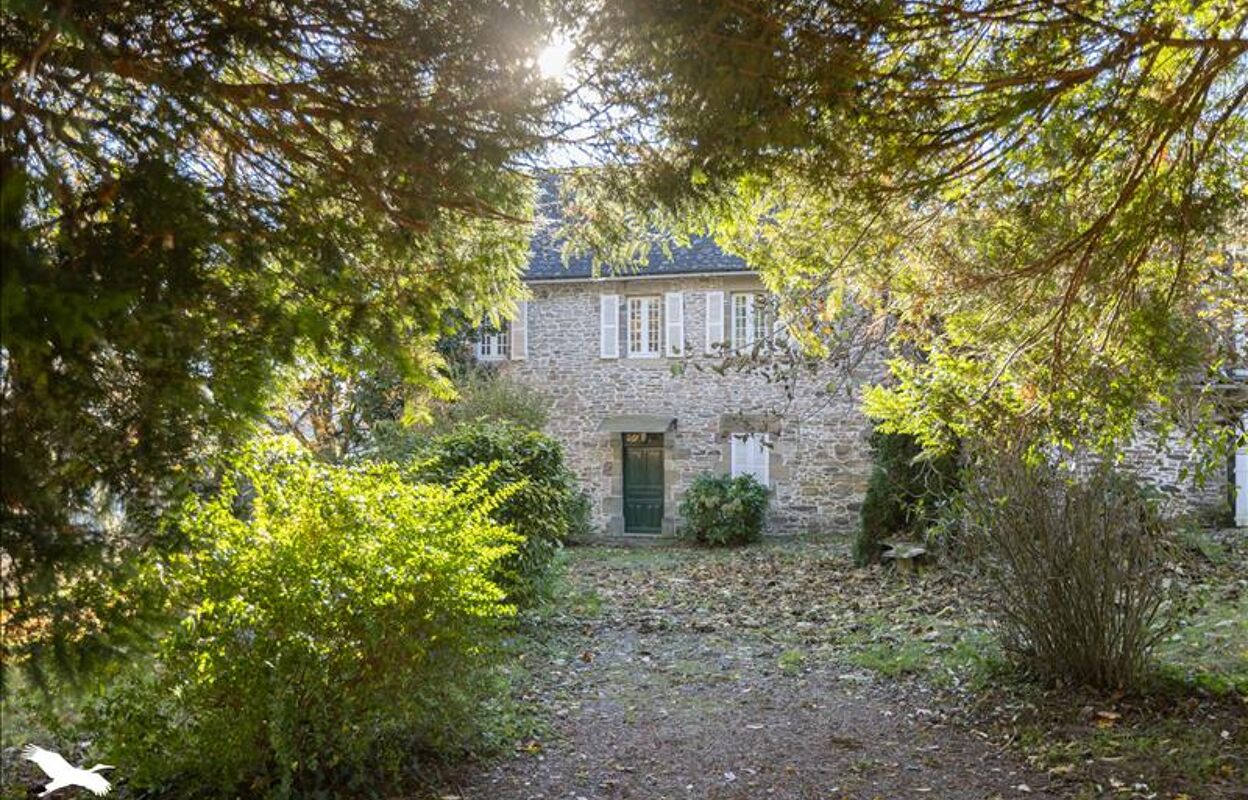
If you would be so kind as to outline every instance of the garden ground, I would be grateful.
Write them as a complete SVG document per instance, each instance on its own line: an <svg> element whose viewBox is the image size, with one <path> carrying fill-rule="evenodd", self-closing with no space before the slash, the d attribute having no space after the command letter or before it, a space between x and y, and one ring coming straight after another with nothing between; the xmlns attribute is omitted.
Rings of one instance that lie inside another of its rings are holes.
<svg viewBox="0 0 1248 800"><path fill-rule="evenodd" d="M524 703L542 717L541 733L518 743L512 757L460 773L448 796L474 800L527 800L531 798L993 798L1027 797L1242 798L1248 790L1248 551L1201 542L1170 577L1183 585L1180 624L1161 646L1161 669L1143 694L1106 696L1040 689L1014 677L994 643L979 582L972 573L944 567L913 577L882 569L854 570L842 544L798 541L731 551L577 548L568 552L566 595L539 624L540 637L524 647Z"/></svg>

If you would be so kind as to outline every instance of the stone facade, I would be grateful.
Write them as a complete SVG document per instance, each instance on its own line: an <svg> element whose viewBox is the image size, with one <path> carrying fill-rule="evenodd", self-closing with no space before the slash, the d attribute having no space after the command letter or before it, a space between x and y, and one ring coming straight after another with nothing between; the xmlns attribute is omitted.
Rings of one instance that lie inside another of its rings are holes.
<svg viewBox="0 0 1248 800"><path fill-rule="evenodd" d="M1235 471L1232 453L1211 454L1200 450L1180 434L1174 433L1163 440L1153 435L1142 435L1121 450L1126 465L1165 496L1164 509L1172 515L1190 516L1212 523L1223 524L1233 518Z"/></svg>
<svg viewBox="0 0 1248 800"><path fill-rule="evenodd" d="M678 532L678 505L693 478L702 472L729 473L733 435L765 431L770 444L765 456L772 498L767 526L771 533L853 533L872 465L868 440L870 425L860 409L860 385L881 374L880 361L867 365L857 382L829 396L823 392L828 380L807 374L793 386L770 381L758 370L715 370L723 358L706 354L708 293L720 292L726 301L735 293L764 291L755 274L740 270L670 275L532 280L523 324L511 330L511 358L500 362L500 369L550 399L548 431L563 444L570 465L593 504L595 527L609 537L627 536L624 509L624 429L619 426L620 418L645 416L674 421L663 433L662 536ZM1226 458L1226 470L1206 469L1203 480L1197 480L1199 454L1177 434L1164 442L1143 436L1124 449L1125 464L1169 496L1168 511L1214 521L1233 518L1238 525L1248 524L1248 448ZM657 357L633 358L627 355L627 304L630 297L654 298L662 314L658 327L662 340ZM602 357L602 295L618 296L616 327L618 358ZM683 355L668 355L667 340L673 335L663 298L678 291L683 299ZM730 325L730 307L724 310L724 332Z"/></svg>
<svg viewBox="0 0 1248 800"><path fill-rule="evenodd" d="M758 371L728 371L724 375L705 368L722 363L720 357L705 355L708 292L734 293L763 290L755 275L740 273L531 282L524 327L525 354L501 364L501 370L550 399L548 431L564 445L570 465L593 500L596 526L608 536L626 535L623 508L623 434L601 431L604 422L626 415L655 415L674 418L674 428L664 433L663 535L675 534L678 526L677 506L690 483L700 472L728 473L732 435L744 431L766 432L769 438L768 475L772 496L769 533L853 532L872 464L867 440L870 430L853 387L829 398L820 394L826 382L812 375L794 384L794 398L787 398L785 386L769 382ZM629 358L623 343L627 326L621 313L619 358L601 357L600 295L619 295L621 308L629 297L662 297L668 292L682 292L684 356L667 357L668 319L662 321L664 343L658 358Z"/></svg>

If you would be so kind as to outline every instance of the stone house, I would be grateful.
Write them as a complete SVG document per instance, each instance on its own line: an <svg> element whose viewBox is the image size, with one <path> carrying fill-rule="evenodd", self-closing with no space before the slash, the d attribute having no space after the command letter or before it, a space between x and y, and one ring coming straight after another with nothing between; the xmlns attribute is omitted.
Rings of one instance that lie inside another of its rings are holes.
<svg viewBox="0 0 1248 800"><path fill-rule="evenodd" d="M849 533L855 530L872 465L869 421L861 411L857 385L881 374L880 361L865 365L835 392L825 392L829 376L807 375L792 381L777 381L764 369L720 369L731 354L751 350L770 330L769 298L757 275L706 238L652 259L644 268L595 273L587 257L565 264L556 245L539 232L534 242L526 278L531 297L501 331L482 333L475 345L477 356L550 399L548 432L563 444L570 466L591 498L595 527L609 537L659 537L677 533L679 502L693 478L701 472L754 475L772 491L768 523L770 533ZM1228 464L1228 482L1196 489L1179 475L1192 453L1179 442L1138 447L1137 469L1198 507L1210 504L1226 507L1235 484L1237 524L1248 525L1248 447Z"/></svg>
<svg viewBox="0 0 1248 800"><path fill-rule="evenodd" d="M760 280L739 260L723 253L709 241L700 241L635 273L594 278L587 261L564 267L557 250L535 251L527 277L531 298L503 332L483 335L477 345L478 359L500 361L507 373L550 398L549 432L563 443L570 465L593 500L596 526L610 536L654 536L675 534L679 500L694 477L703 471L754 475L774 492L768 528L777 533L852 531L872 464L867 439L871 428L851 392L825 397L817 374L792 381L770 381L756 369L716 371L728 352L747 350L770 334L766 296Z"/></svg>

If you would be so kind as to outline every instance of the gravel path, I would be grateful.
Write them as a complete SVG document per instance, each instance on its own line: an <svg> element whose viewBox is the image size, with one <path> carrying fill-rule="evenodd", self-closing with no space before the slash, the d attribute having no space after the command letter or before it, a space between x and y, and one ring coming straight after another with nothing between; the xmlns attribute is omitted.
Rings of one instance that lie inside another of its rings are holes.
<svg viewBox="0 0 1248 800"><path fill-rule="evenodd" d="M732 607L699 558L720 558L697 553L670 557L574 558L570 576L575 587L602 604L595 615L573 615L555 647L531 666L542 687L528 700L543 707L553 720L548 736L521 746L513 757L464 779L450 796L471 800L536 800L540 798L881 798L1046 798L1047 776L1030 771L986 734L948 720L949 713L917 684L897 685L818 654L790 652L793 614L751 603L748 626L731 624ZM748 599L740 569L735 569L734 596ZM774 584L774 576L759 570L760 592Z"/></svg>

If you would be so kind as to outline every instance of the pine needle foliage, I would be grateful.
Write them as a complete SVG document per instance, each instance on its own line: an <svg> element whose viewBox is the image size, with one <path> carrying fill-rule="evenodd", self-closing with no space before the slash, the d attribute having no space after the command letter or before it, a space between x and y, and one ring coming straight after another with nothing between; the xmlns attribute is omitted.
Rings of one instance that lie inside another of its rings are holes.
<svg viewBox="0 0 1248 800"><path fill-rule="evenodd" d="M279 371L302 358L347 359L353 367L392 373L414 390L440 383L436 344L451 322L506 309L516 296L527 249L533 189L520 168L543 146L558 86L542 78L532 61L550 27L544 2L299 0L291 3L208 3L185 0L12 0L0 14L0 139L0 266L0 515L6 620L17 626L52 626L59 634L58 652L79 651L99 610L68 601L83 582L99 582L159 540L160 521L205 476L212 458L245 440L263 416Z"/></svg>

